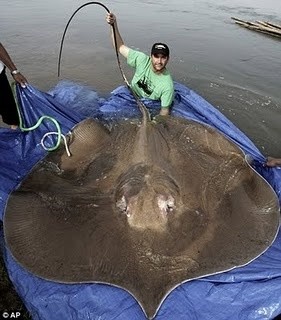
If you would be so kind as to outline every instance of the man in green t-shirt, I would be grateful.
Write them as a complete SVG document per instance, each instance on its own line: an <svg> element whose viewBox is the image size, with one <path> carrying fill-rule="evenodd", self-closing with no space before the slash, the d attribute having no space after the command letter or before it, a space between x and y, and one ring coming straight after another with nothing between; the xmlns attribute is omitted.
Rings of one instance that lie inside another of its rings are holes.
<svg viewBox="0 0 281 320"><path fill-rule="evenodd" d="M125 45L119 32L115 15L111 13L106 16L106 20L110 25L114 25L116 36L116 43L117 49L127 60L128 65L129 65L135 69L135 73L131 83L131 88L138 97L142 98L142 97L154 100L160 100L161 106L160 115L168 115L174 98L174 87L172 78L169 72L166 68L166 66L169 60L169 49L167 45L163 43L156 43L152 46L151 53L151 57L141 52L131 49ZM112 35L112 39L114 39L113 34Z"/></svg>

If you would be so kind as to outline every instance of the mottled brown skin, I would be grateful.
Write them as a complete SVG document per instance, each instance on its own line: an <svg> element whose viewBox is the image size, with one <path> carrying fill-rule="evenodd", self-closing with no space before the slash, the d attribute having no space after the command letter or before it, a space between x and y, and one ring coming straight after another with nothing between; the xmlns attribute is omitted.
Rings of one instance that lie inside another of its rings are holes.
<svg viewBox="0 0 281 320"><path fill-rule="evenodd" d="M276 235L279 224L279 206L277 197L271 188L247 163L240 149L218 132L211 128L193 121L168 117L164 117L155 122L126 121L118 124L110 131L94 120L88 119L76 126L69 137L71 157L67 157L63 148L49 155L37 165L20 187L9 199L4 219L5 238L13 255L26 269L43 278L66 283L89 282L109 283L123 288L135 296L149 318L153 317L164 298L176 286L185 281L230 269L248 263L269 247Z"/></svg>

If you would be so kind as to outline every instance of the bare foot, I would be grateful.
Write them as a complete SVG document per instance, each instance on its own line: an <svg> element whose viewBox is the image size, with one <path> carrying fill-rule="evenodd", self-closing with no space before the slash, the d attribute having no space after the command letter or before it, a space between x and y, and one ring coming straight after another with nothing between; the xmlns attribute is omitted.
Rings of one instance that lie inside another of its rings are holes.
<svg viewBox="0 0 281 320"><path fill-rule="evenodd" d="M10 128L14 130L15 130L19 127L16 125L11 125Z"/></svg>

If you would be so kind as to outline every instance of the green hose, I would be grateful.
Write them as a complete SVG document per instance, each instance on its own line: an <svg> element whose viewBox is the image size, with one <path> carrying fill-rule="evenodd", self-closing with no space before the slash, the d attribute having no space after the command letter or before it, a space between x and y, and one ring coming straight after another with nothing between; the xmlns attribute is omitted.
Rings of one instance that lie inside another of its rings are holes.
<svg viewBox="0 0 281 320"><path fill-rule="evenodd" d="M62 136L61 132L61 128L57 120L52 117L48 116L45 115L40 117L36 123L36 124L30 127L26 127L24 126L22 117L16 94L16 83L14 82L13 81L11 85L13 93L16 105L19 118L19 127L22 131L26 132L34 130L38 128L43 121L44 120L46 119L54 123L55 126L57 130L55 134L58 136L57 143L52 147L47 147L43 146L45 150L49 151L53 151L57 149L59 146L61 142L61 136Z"/></svg>

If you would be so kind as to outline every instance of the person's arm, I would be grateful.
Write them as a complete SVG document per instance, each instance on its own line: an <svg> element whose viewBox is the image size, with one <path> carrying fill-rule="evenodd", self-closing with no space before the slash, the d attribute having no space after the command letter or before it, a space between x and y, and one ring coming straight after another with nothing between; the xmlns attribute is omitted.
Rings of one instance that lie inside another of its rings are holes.
<svg viewBox="0 0 281 320"><path fill-rule="evenodd" d="M1 42L0 44L0 59L9 70L10 70L11 74L16 82L17 82L23 87L25 87L27 83L27 81L26 79L17 69L14 63L10 57L8 53L2 44Z"/></svg>
<svg viewBox="0 0 281 320"><path fill-rule="evenodd" d="M23 88L27 84L27 80L17 69L14 63L6 50L2 44L1 42L0 45L0 59L9 70L10 70L11 74L16 82L18 82Z"/></svg>
<svg viewBox="0 0 281 320"><path fill-rule="evenodd" d="M172 80L169 86L168 84L168 88L162 93L160 100L161 100L161 108L159 114L162 116L166 116L170 114L170 110L173 102L174 96L174 88Z"/></svg>
<svg viewBox="0 0 281 320"><path fill-rule="evenodd" d="M113 45L114 46L115 44L114 39L113 26L114 26L116 38L116 44L118 52L126 58L128 57L129 52L130 48L125 45L123 40L120 34L117 23L117 20L114 14L113 13L109 13L108 15L107 13L106 19L107 23L111 25L112 26L111 30L111 34Z"/></svg>
<svg viewBox="0 0 281 320"><path fill-rule="evenodd" d="M266 166L272 167L281 166L281 158L268 157L267 159Z"/></svg>

